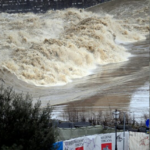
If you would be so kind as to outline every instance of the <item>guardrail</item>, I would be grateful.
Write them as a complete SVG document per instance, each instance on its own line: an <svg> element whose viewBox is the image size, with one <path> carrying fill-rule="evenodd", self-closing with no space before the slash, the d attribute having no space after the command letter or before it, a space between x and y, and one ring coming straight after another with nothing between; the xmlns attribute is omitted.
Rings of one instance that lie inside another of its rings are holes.
<svg viewBox="0 0 150 150"><path fill-rule="evenodd" d="M46 12L48 10L59 10L68 8L72 7L79 8L87 8L91 6L97 5L97 4L105 2L110 0L0 0L0 12L14 13L25 12L32 12L36 13L41 12Z"/></svg>

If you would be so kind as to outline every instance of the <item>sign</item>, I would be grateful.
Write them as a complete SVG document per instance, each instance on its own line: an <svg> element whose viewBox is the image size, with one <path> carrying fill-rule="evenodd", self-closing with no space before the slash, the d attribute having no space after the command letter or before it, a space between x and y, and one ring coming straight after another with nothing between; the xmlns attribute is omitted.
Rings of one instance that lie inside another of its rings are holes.
<svg viewBox="0 0 150 150"><path fill-rule="evenodd" d="M63 142L63 150L84 150L84 138L78 138L69 140Z"/></svg>
<svg viewBox="0 0 150 150"><path fill-rule="evenodd" d="M112 150L112 137L113 139L112 134L106 134L102 136L101 137L101 150Z"/></svg>
<svg viewBox="0 0 150 150"><path fill-rule="evenodd" d="M149 150L149 135L148 135L144 133L138 132L130 132L129 137L130 141L129 139L129 149L132 150Z"/></svg>
<svg viewBox="0 0 150 150"><path fill-rule="evenodd" d="M109 133L105 134L100 134L88 136L73 139L64 141L63 144L63 150L114 150L115 148L115 133ZM119 132L118 134L117 132L117 144L118 150L122 150L123 148L123 144L124 134L123 132ZM129 146L129 133L127 132L125 132L125 149L123 150L128 150ZM146 149L133 149L136 150L148 150Z"/></svg>
<svg viewBox="0 0 150 150"><path fill-rule="evenodd" d="M74 150L84 150L83 146L82 147L78 147Z"/></svg>
<svg viewBox="0 0 150 150"><path fill-rule="evenodd" d="M101 144L101 150L112 150L112 143L104 143L106 144Z"/></svg>
<svg viewBox="0 0 150 150"><path fill-rule="evenodd" d="M149 129L149 119L147 119L146 121L146 125Z"/></svg>
<svg viewBox="0 0 150 150"><path fill-rule="evenodd" d="M93 135L91 136L86 136L84 142L84 150L101 150L101 144L100 135Z"/></svg>

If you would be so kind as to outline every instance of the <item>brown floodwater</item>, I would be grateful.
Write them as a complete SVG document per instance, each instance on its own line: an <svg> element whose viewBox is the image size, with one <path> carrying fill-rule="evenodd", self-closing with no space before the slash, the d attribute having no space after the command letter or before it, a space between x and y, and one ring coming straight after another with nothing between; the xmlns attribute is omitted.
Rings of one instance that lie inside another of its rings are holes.
<svg viewBox="0 0 150 150"><path fill-rule="evenodd" d="M0 82L6 86L12 86L16 92L28 93L32 95L34 102L40 99L42 103L42 108L46 106L47 102L54 106L54 113L61 112L63 108L67 105L86 109L86 111L95 111L113 109L118 109L136 113L137 114L148 113L149 103L149 45L150 37L148 36L149 28L148 24L149 20L148 0L116 0L90 8L83 12L74 9L54 12L49 12L45 14L18 14L12 15L4 13L0 14L0 27L2 30L0 45ZM85 76L89 70L88 65L92 65L97 64L96 69L91 70L90 75ZM64 80L67 84L58 86L57 83ZM74 75L80 77L75 79ZM100 39L95 42L96 38ZM131 55L128 59L129 53ZM86 64L83 60L87 61ZM97 14L102 16L97 16ZM145 40L145 35L147 35Z"/></svg>
<svg viewBox="0 0 150 150"><path fill-rule="evenodd" d="M137 114L141 114L148 113L149 103L149 37L146 41L140 42L128 45L129 50L132 55L127 62L122 63L118 64L112 64L103 66L99 66L99 67L96 71L96 73L86 78L77 81L78 83L74 88L74 92L80 89L81 93L87 93L87 97L81 97L77 95L76 100L78 101L68 101L67 105L70 105L70 107L75 107L89 111L95 111L104 110L108 111L110 109L117 109L125 111L129 111ZM57 108L56 106L56 110L58 110Z"/></svg>

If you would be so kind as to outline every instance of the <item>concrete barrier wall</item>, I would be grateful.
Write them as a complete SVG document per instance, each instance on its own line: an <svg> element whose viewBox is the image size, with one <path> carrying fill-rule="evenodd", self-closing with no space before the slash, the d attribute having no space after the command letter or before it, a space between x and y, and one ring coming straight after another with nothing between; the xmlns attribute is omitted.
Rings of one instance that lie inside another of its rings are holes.
<svg viewBox="0 0 150 150"><path fill-rule="evenodd" d="M96 4L102 3L110 0L0 0L0 12L16 13L23 12L33 12L37 13L38 12L46 12L48 10L58 10L72 7L79 8L87 8L91 6L98 5Z"/></svg>

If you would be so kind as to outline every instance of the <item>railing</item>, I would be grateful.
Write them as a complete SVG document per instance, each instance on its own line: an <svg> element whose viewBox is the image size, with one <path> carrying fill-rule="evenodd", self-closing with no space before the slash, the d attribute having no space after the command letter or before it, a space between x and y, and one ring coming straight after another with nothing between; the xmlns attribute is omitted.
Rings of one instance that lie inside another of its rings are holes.
<svg viewBox="0 0 150 150"><path fill-rule="evenodd" d="M91 6L98 5L96 4L102 3L110 0L0 0L0 12L14 13L25 12L32 12L36 13L41 12L46 12L48 10L57 10L64 9L72 7L79 8L87 8Z"/></svg>

